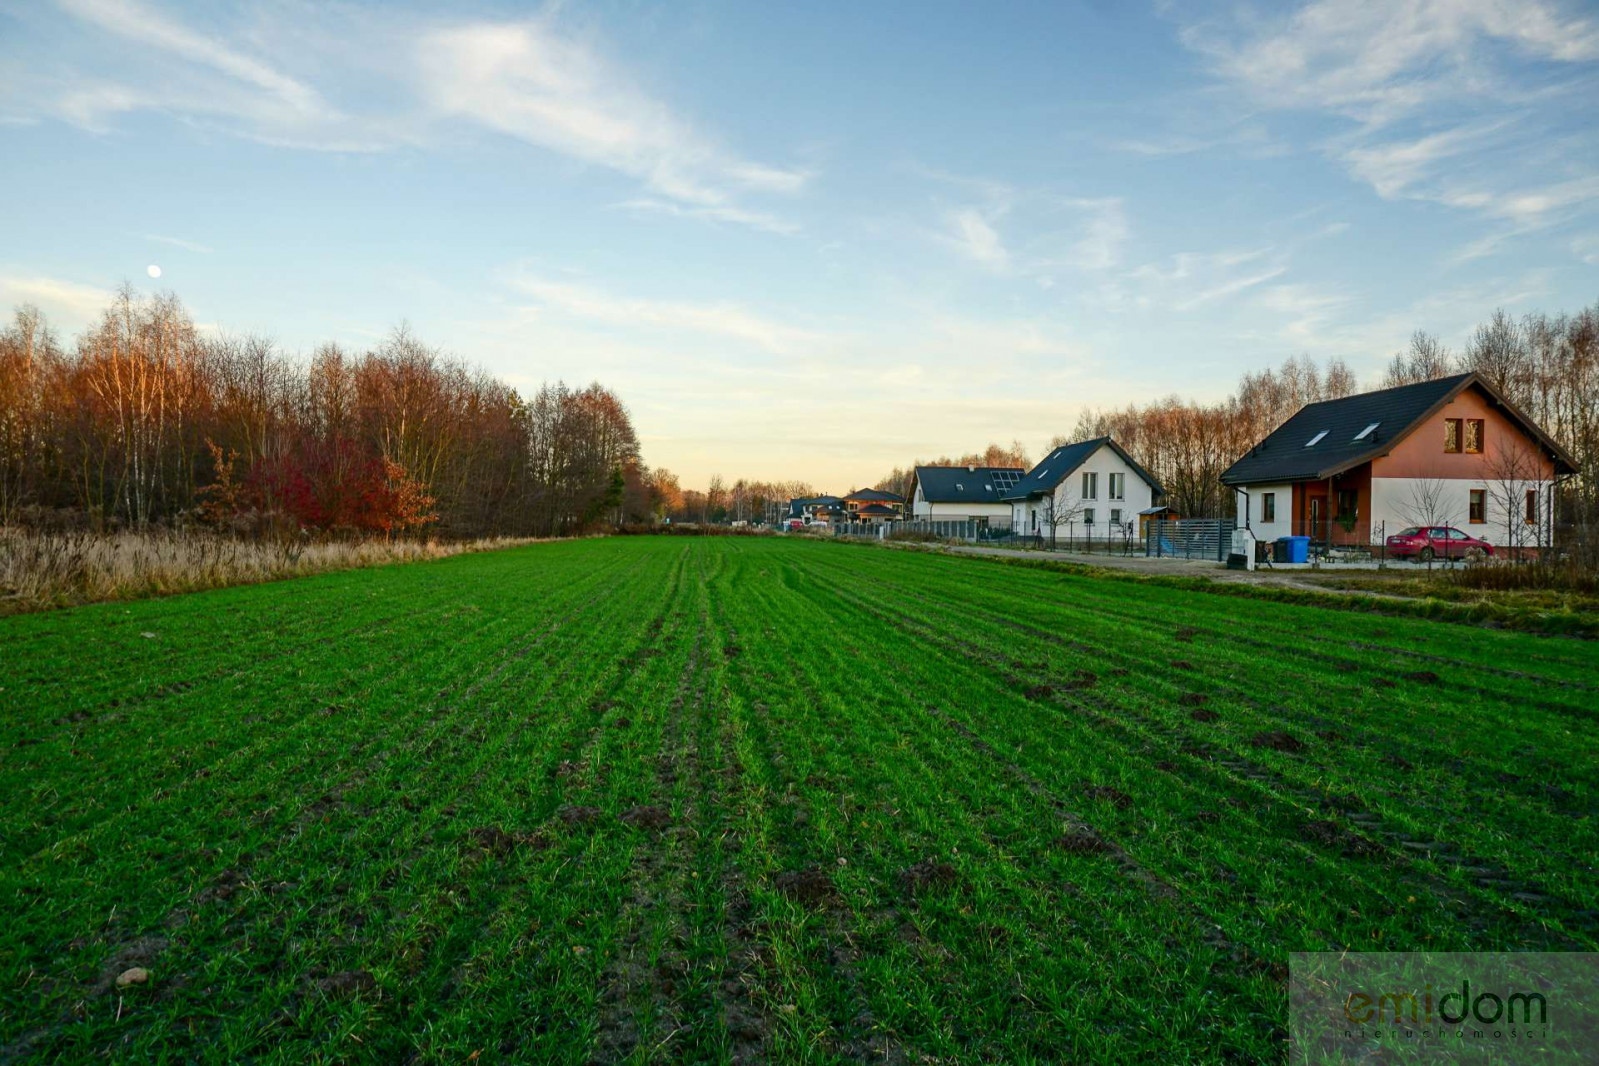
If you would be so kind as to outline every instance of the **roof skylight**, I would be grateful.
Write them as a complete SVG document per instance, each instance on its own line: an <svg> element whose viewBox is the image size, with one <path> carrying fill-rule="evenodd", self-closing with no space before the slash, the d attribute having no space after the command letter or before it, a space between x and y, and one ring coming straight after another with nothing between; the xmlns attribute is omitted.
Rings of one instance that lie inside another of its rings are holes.
<svg viewBox="0 0 1599 1066"><path fill-rule="evenodd" d="M1353 439L1358 440L1364 439L1375 431L1381 423L1373 422L1360 431Z"/></svg>
<svg viewBox="0 0 1599 1066"><path fill-rule="evenodd" d="M1328 431L1322 430L1316 434L1306 443L1305 447L1311 447L1318 443L1326 436Z"/></svg>

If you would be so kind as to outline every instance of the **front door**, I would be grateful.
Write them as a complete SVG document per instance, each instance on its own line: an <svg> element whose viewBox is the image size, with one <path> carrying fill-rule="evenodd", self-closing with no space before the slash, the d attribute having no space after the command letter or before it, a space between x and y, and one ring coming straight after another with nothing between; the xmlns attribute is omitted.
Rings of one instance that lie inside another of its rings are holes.
<svg viewBox="0 0 1599 1066"><path fill-rule="evenodd" d="M1313 538L1318 537L1325 532L1326 498L1322 496L1310 496L1308 500L1309 529L1304 532Z"/></svg>

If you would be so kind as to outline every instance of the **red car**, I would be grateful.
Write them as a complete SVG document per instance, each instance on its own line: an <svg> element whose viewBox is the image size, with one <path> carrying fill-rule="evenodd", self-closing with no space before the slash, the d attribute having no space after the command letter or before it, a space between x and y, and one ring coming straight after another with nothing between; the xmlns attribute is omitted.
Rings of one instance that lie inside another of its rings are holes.
<svg viewBox="0 0 1599 1066"><path fill-rule="evenodd" d="M1495 550L1487 541L1473 537L1453 527L1433 526L1429 527L1411 527L1387 538L1387 549L1390 556L1397 558L1413 557L1419 561L1426 562L1434 558L1459 559L1478 554L1492 556Z"/></svg>

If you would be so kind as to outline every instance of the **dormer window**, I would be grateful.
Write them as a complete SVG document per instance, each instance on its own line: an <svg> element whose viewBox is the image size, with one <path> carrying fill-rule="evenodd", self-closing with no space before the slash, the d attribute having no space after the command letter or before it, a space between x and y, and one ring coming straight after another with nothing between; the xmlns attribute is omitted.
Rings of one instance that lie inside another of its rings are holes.
<svg viewBox="0 0 1599 1066"><path fill-rule="evenodd" d="M1326 436L1328 431L1324 430L1314 435L1306 444L1305 447L1309 448L1315 445L1319 442Z"/></svg>
<svg viewBox="0 0 1599 1066"><path fill-rule="evenodd" d="M1380 423L1373 422L1360 431L1353 439L1357 441L1364 439L1371 435L1378 427Z"/></svg>

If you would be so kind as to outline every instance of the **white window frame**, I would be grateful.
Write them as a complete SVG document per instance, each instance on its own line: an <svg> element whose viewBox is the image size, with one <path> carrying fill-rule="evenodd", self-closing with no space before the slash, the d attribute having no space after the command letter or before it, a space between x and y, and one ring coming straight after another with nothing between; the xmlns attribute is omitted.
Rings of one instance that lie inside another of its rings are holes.
<svg viewBox="0 0 1599 1066"><path fill-rule="evenodd" d="M1082 499L1087 500L1097 500L1097 472L1084 472L1082 476Z"/></svg>

